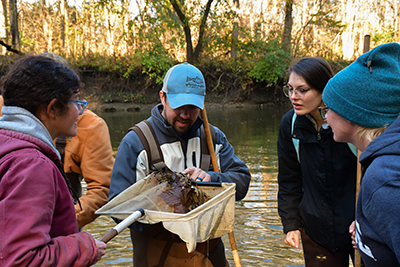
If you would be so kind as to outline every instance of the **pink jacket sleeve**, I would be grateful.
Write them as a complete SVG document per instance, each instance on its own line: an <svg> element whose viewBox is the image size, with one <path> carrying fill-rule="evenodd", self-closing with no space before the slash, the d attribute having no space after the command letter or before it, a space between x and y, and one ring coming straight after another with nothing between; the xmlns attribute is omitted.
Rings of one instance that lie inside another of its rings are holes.
<svg viewBox="0 0 400 267"><path fill-rule="evenodd" d="M0 266L89 266L94 263L97 253L97 247L94 239L89 233L77 233L78 229L72 200L64 179L54 163L37 151L32 150L22 155L17 159L10 162L4 162L0 168L1 185L0 190Z"/></svg>

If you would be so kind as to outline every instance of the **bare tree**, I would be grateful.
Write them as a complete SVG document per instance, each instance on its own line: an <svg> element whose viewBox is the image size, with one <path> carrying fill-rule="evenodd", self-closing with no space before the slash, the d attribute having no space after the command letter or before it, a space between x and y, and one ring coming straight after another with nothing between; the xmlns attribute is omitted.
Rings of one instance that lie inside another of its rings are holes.
<svg viewBox="0 0 400 267"><path fill-rule="evenodd" d="M68 20L67 1L65 0L61 0L61 8L60 6L61 12L61 33L62 47L67 49L67 54L70 54L69 48L68 35Z"/></svg>
<svg viewBox="0 0 400 267"><path fill-rule="evenodd" d="M42 0L41 4L42 4L43 32L46 44L45 50L52 52L52 29L50 23L49 23L51 20L52 19L50 14L49 13L49 5L48 0Z"/></svg>
<svg viewBox="0 0 400 267"><path fill-rule="evenodd" d="M10 0L9 2L10 20L10 24L12 40L12 47L18 50L19 50L20 41L19 36L18 18L17 1L18 0Z"/></svg>
<svg viewBox="0 0 400 267"><path fill-rule="evenodd" d="M239 34L239 17L240 5L239 0L233 0L234 4L235 16L233 24L232 40L231 49L231 59L232 57L235 61L237 58L237 46Z"/></svg>
<svg viewBox="0 0 400 267"><path fill-rule="evenodd" d="M8 13L7 0L2 0L2 8L4 19L5 36L5 42L7 43L9 42L9 38L10 34L9 29Z"/></svg>
<svg viewBox="0 0 400 267"><path fill-rule="evenodd" d="M289 52L290 53L291 46L291 42L292 36L291 36L293 21L292 15L293 7L293 0L286 0L285 5L285 20L283 34L283 41L285 50Z"/></svg>
<svg viewBox="0 0 400 267"><path fill-rule="evenodd" d="M206 5L204 11L201 21L199 32L198 42L194 50L193 48L192 37L189 21L189 18L185 15L176 0L170 0L174 10L178 16L179 19L183 25L185 35L187 55L187 62L194 63L198 61L199 56L202 49L203 37L206 25L207 18L209 14L213 0L208 0Z"/></svg>

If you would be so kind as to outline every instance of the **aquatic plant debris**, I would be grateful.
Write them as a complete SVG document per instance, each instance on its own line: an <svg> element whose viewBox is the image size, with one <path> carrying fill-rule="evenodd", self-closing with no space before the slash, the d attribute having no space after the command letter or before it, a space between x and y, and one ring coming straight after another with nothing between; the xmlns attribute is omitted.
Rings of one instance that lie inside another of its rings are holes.
<svg viewBox="0 0 400 267"><path fill-rule="evenodd" d="M188 176L188 174L173 172L168 170L161 172L153 172L152 174L158 183L162 183L167 182L168 184L159 196L164 200L166 204L174 208L174 213L187 213L206 202L211 198L205 194Z"/></svg>

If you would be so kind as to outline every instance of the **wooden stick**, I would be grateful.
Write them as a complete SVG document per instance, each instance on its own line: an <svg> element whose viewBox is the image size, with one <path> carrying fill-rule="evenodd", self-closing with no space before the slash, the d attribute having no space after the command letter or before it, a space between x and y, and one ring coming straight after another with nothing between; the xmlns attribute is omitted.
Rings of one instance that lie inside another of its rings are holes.
<svg viewBox="0 0 400 267"><path fill-rule="evenodd" d="M367 33L364 37L363 53L365 53L369 51L370 49L370 35L368 34Z"/></svg>
<svg viewBox="0 0 400 267"><path fill-rule="evenodd" d="M359 150L358 153L357 162L356 191L356 206L357 208L357 203L359 192L360 185L361 179L361 165L359 162L359 158L362 151ZM364 37L363 53L365 53L369 51L370 49L370 35L366 34ZM361 267L361 257L359 253L358 249L355 249L354 260L354 266L357 267Z"/></svg>
<svg viewBox="0 0 400 267"><path fill-rule="evenodd" d="M206 112L204 107L202 111L201 109L201 116L203 120L204 128L207 144L208 147L212 165L215 172L219 172L219 168L217 162L215 153L214 146L211 135L210 128Z"/></svg>
<svg viewBox="0 0 400 267"><path fill-rule="evenodd" d="M113 228L99 239L105 243L107 243L109 241L125 229L129 226L134 222L144 215L144 210L140 208L134 212L129 216Z"/></svg>
<svg viewBox="0 0 400 267"><path fill-rule="evenodd" d="M361 178L361 166L359 162L359 158L362 151L358 150L357 165L356 191L356 205L357 207L357 203L359 191ZM354 249L354 266L357 267L361 267L361 257L359 252L358 249Z"/></svg>
<svg viewBox="0 0 400 267"><path fill-rule="evenodd" d="M201 116L203 120L204 128L208 147L211 159L211 162L213 166L213 168L215 172L219 172L219 168L217 162L213 143L210 131L207 115L204 106L202 111L201 109ZM231 247L233 257L234 261L236 267L241 267L240 259L238 253L234 236L233 231L229 233L228 234L228 235Z"/></svg>

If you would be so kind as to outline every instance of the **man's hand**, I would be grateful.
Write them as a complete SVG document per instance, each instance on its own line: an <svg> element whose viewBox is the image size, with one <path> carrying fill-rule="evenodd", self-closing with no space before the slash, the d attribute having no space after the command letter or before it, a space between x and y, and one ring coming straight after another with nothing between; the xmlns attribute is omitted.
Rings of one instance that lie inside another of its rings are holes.
<svg viewBox="0 0 400 267"><path fill-rule="evenodd" d="M189 174L189 178L196 182L211 182L211 176L201 169L194 167L189 167L182 172L188 174Z"/></svg>

